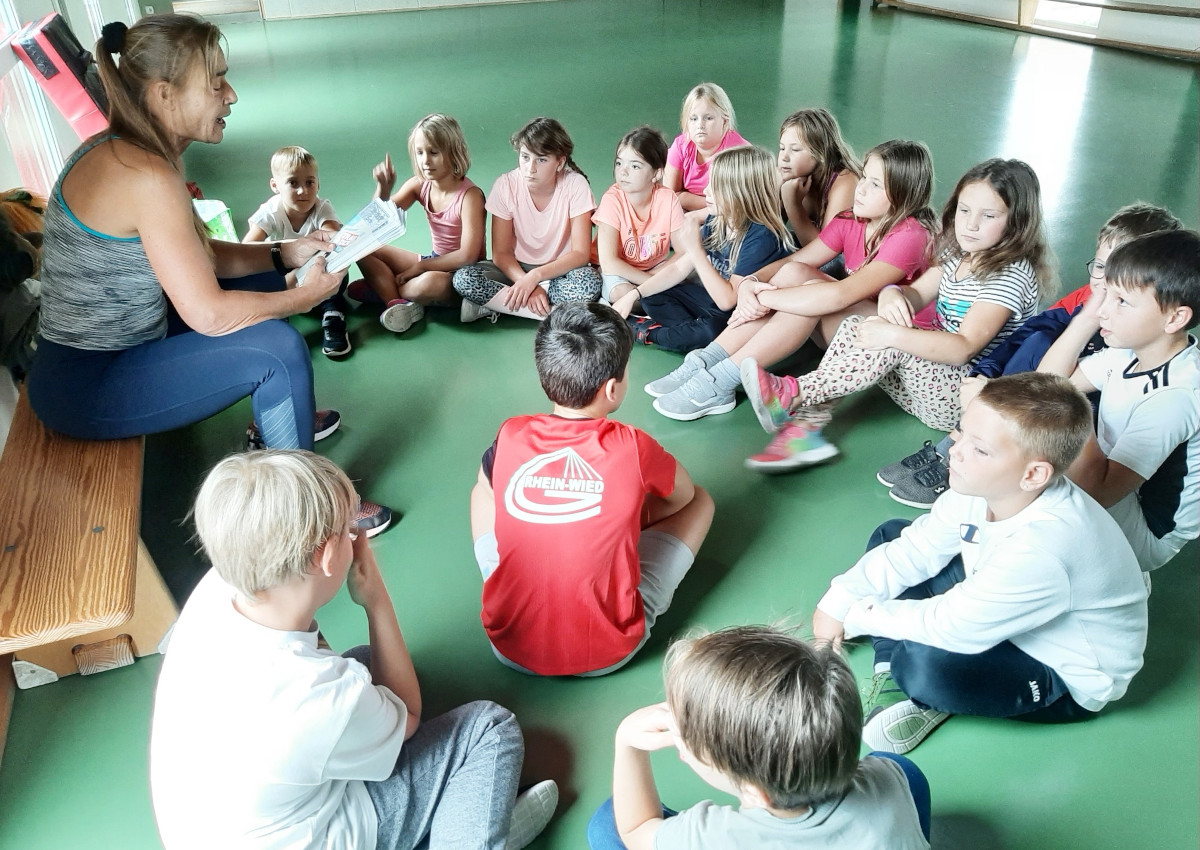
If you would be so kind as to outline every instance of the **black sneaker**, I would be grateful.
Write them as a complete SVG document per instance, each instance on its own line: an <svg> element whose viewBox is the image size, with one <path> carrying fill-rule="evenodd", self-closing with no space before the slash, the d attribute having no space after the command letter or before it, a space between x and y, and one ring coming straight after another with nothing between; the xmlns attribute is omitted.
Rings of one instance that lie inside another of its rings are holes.
<svg viewBox="0 0 1200 850"><path fill-rule="evenodd" d="M328 409L315 411L314 420L314 442L321 441L335 432L340 426L341 417L339 411ZM263 449L267 448L255 422L251 421L247 428L246 435L246 450L250 451Z"/></svg>
<svg viewBox="0 0 1200 850"><path fill-rule="evenodd" d="M927 440L919 451L880 469L877 474L877 480L885 486L890 488L903 479L907 478L920 469L942 460L931 440Z"/></svg>
<svg viewBox="0 0 1200 850"><path fill-rule="evenodd" d="M322 350L325 355L331 358L339 358L349 354L352 349L348 336L345 318L342 313L330 311L325 313L322 320Z"/></svg>
<svg viewBox="0 0 1200 850"><path fill-rule="evenodd" d="M936 462L916 470L910 477L898 481L891 489L889 494L893 500L911 507L922 509L929 509L940 495L949 489L949 466L939 458Z"/></svg>
<svg viewBox="0 0 1200 850"><path fill-rule="evenodd" d="M354 521L354 526L371 538L381 533L389 527L393 519L393 514L392 510L382 505L367 501L362 501Z"/></svg>

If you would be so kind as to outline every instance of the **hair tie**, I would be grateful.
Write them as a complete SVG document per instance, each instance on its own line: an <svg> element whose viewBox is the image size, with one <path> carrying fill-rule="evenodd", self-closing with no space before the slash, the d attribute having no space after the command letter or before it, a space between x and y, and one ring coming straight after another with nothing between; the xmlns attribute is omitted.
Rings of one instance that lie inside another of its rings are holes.
<svg viewBox="0 0 1200 850"><path fill-rule="evenodd" d="M103 26L101 34L102 45L105 51L109 53L120 53L123 49L128 28L126 24L119 21L114 21Z"/></svg>

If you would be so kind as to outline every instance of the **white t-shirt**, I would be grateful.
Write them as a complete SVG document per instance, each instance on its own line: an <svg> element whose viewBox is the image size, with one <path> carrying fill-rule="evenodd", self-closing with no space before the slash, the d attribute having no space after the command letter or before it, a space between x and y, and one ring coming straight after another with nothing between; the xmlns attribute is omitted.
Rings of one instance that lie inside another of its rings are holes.
<svg viewBox="0 0 1200 850"><path fill-rule="evenodd" d="M1078 366L1090 383L1101 391L1097 432L1098 443L1106 456L1146 479L1145 484L1108 509L1128 538L1144 571L1160 568L1200 532L1200 352L1193 337L1187 347L1157 369L1142 371L1130 349L1105 349L1081 360Z"/></svg>
<svg viewBox="0 0 1200 850"><path fill-rule="evenodd" d="M175 627L156 690L150 745L150 785L158 826L166 850L227 848L348 850L375 847L378 820L363 780L383 781L391 774L402 746L407 708L389 689L372 685L369 671L359 663L317 647L316 625L308 632L282 632L253 623L233 608L234 590L211 569L188 600Z"/></svg>
<svg viewBox="0 0 1200 850"><path fill-rule="evenodd" d="M847 572L835 578L817 607L844 623L846 637L868 635L916 642L955 653L980 653L1006 640L1058 673L1079 705L1093 712L1121 696L1142 664L1147 630L1147 591L1135 557L1120 528L1096 501L1063 477L1048 486L1034 502L1008 520L988 521L986 500L949 491L936 500L930 513L917 518L899 537L869 551ZM897 595L937 574L960 552L966 578L945 593L926 599L900 600Z"/></svg>
<svg viewBox="0 0 1200 850"><path fill-rule="evenodd" d="M942 274L937 295L934 328L958 334L962 322L971 306L978 301L997 304L1010 312L999 332L969 363L973 364L987 355L1035 313L1038 299L1038 284L1035 272L1028 260L1022 259L1005 267L998 273L982 281L971 273L959 281L954 278L960 261L947 259L941 264Z"/></svg>
<svg viewBox="0 0 1200 850"><path fill-rule="evenodd" d="M317 230L326 222L338 220L330 202L324 199L318 200L298 231L292 227L286 212L282 208L280 195L272 195L249 219L250 225L259 227L265 232L267 240L286 240L308 235Z"/></svg>
<svg viewBox="0 0 1200 850"><path fill-rule="evenodd" d="M846 850L926 850L929 846L921 831L916 809L907 781L898 765L891 761L874 757L866 757L861 760L851 789L841 798L815 805L807 813L795 818L779 818L761 809L738 809L705 801L665 820L655 835L655 850L689 850L693 848L744 848L748 850L801 850L805 848L842 848Z"/></svg>

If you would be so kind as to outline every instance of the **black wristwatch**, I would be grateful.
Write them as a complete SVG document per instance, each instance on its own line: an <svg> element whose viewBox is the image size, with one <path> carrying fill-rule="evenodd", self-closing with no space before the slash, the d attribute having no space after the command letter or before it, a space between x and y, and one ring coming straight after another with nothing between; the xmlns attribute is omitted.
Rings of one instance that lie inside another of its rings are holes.
<svg viewBox="0 0 1200 850"><path fill-rule="evenodd" d="M285 264L282 257L281 243L275 241L271 246L270 252L273 265L276 271L282 276L286 276L292 269Z"/></svg>

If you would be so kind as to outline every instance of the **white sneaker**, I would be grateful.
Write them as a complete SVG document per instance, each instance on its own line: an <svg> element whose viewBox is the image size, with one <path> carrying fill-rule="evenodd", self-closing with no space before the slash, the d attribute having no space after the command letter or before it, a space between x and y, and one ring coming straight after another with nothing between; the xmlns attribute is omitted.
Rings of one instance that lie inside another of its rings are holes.
<svg viewBox="0 0 1200 850"><path fill-rule="evenodd" d="M460 322L467 323L473 322L481 318L488 318L493 324L496 323L499 314L482 305L477 304L465 298L463 298L460 312Z"/></svg>
<svg viewBox="0 0 1200 850"><path fill-rule="evenodd" d="M405 299L397 299L389 303L380 316L380 321L383 327L394 333L403 333L424 317L424 310L422 305Z"/></svg>
<svg viewBox="0 0 1200 850"><path fill-rule="evenodd" d="M552 780L545 780L536 784L517 796L512 812L510 826L506 844L506 850L521 850L531 843L543 830L552 818L558 803L559 795L557 784Z"/></svg>

